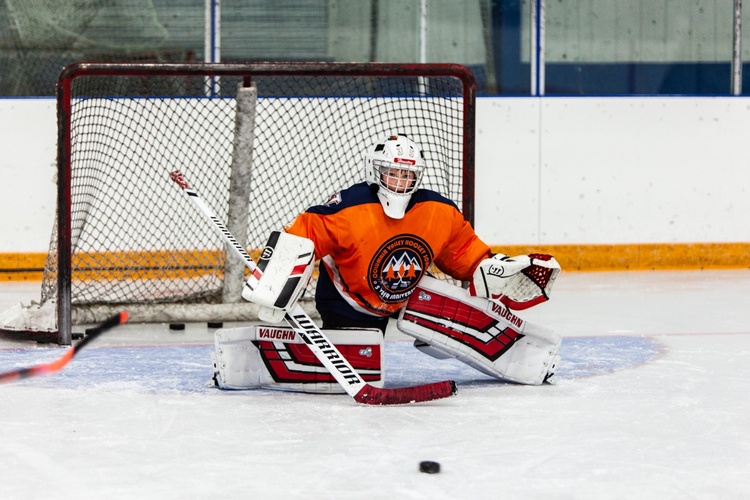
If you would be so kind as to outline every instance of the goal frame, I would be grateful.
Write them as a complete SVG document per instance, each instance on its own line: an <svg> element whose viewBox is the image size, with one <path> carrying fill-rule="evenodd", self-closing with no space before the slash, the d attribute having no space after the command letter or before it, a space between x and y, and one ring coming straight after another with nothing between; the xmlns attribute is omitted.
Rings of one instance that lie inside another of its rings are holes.
<svg viewBox="0 0 750 500"><path fill-rule="evenodd" d="M71 128L72 105L72 85L76 78L86 76L150 76L241 77L249 83L253 76L339 76L450 77L458 78L462 82L463 92L463 119L462 212L464 217L470 224L474 225L475 159L475 123L476 81L470 70L464 66L455 64L405 63L335 63L301 62L217 63L100 63L78 62L65 68L58 79L56 92L57 110L57 267L57 308L58 344L69 345L72 340L72 258L71 239L72 235L71 198L72 176L71 164L72 152Z"/></svg>

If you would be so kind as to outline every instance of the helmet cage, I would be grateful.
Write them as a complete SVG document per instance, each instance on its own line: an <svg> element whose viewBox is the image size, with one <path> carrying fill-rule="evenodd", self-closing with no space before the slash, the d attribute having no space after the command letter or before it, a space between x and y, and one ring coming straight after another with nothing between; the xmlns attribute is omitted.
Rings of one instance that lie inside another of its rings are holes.
<svg viewBox="0 0 750 500"><path fill-rule="evenodd" d="M410 196L419 188L423 175L423 167L415 162L409 163L396 157L397 163L377 158L371 160L373 173L378 185L382 188L396 195Z"/></svg>

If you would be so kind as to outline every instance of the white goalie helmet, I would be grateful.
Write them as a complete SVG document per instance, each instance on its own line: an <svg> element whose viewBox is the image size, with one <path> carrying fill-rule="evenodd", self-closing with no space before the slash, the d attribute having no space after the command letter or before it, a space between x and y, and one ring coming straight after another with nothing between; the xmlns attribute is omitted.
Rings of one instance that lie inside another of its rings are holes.
<svg viewBox="0 0 750 500"><path fill-rule="evenodd" d="M404 135L391 135L382 142L374 146L365 156L365 166L366 182L370 185L378 186L378 197L387 216L394 219L400 219L404 217L406 209L412 195L420 186L424 171L424 156L420 146Z"/></svg>

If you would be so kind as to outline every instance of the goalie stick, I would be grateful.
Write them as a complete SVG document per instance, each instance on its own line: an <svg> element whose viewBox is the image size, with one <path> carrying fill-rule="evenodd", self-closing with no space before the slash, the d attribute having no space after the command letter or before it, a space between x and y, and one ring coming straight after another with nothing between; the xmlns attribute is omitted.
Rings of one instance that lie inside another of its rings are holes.
<svg viewBox="0 0 750 500"><path fill-rule="evenodd" d="M75 345L67 350L63 356L58 359L48 363L40 364L35 366L8 371L0 374L0 383L10 382L35 376L49 374L57 372L64 368L75 355L89 343L101 334L114 327L125 323L129 317L127 311L122 311L90 329L87 329L85 337Z"/></svg>
<svg viewBox="0 0 750 500"><path fill-rule="evenodd" d="M286 320L292 328L308 346L315 356L330 372L336 380L354 400L361 404L376 405L395 405L429 401L449 397L457 393L455 381L443 381L416 386L396 388L380 388L373 386L362 379L334 345L317 326L299 304L295 304L285 315ZM263 274L245 249L232 235L222 221L217 218L195 190L191 189L183 175L178 169L170 173L171 179L183 190L191 201L212 223L215 230L235 252L258 280Z"/></svg>

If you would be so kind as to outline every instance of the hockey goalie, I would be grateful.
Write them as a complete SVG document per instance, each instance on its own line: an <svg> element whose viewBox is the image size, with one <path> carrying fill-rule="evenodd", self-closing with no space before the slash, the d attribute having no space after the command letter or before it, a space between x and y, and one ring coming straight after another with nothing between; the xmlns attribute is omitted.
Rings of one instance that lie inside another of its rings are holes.
<svg viewBox="0 0 750 500"><path fill-rule="evenodd" d="M285 337L279 324L304 291L316 260L321 261L314 302L332 342L352 356L351 365L376 383L383 384L382 355L384 334L390 318L396 319L398 330L415 338L415 347L437 358L454 358L494 377L521 384L538 385L550 380L557 366L560 337L549 330L520 319L515 312L547 301L561 267L551 255L535 254L512 257L492 253L488 245L479 239L453 202L434 191L420 187L426 162L423 152L414 141L402 134L392 135L377 143L364 156L365 180L333 195L325 204L310 207L283 230L272 233L258 266L263 271L261 278L251 277L243 290L242 298L259 304L261 320L277 327L275 334L270 326L216 332L215 379L219 387L234 388L266 387L311 392L341 392L327 377L324 367L302 363L304 348L295 337L270 339L268 335ZM443 273L470 284L468 290L430 277L426 271L433 262ZM358 358L362 353L371 354L366 360ZM282 358L286 363L271 363Z"/></svg>

